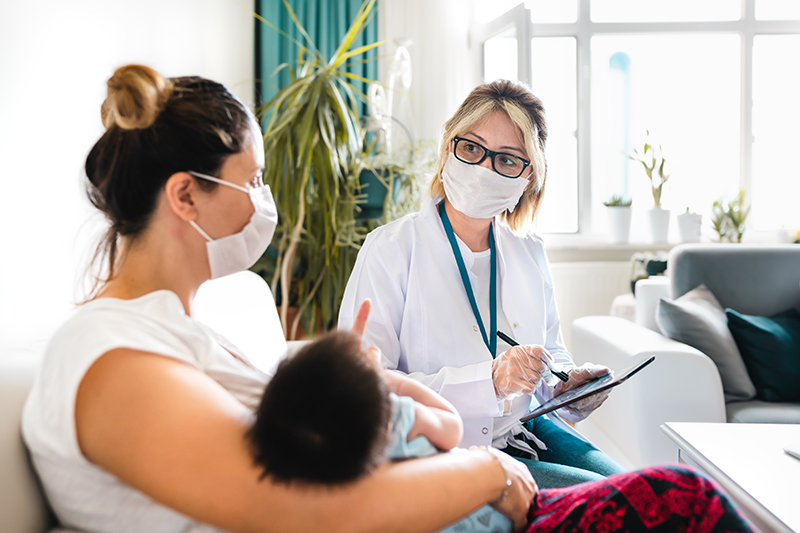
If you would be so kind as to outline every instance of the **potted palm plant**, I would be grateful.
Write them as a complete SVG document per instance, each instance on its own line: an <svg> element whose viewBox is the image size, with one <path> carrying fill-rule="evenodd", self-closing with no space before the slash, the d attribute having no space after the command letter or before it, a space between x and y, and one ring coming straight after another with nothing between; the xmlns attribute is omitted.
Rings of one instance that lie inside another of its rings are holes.
<svg viewBox="0 0 800 533"><path fill-rule="evenodd" d="M670 177L665 170L666 161L662 154L661 145L657 147L651 144L649 129L641 154L634 148L633 155L628 155L630 159L639 162L643 167L650 182L654 205L649 214L651 237L652 242L666 242L668 238L670 211L662 208L661 201L663 187Z"/></svg>
<svg viewBox="0 0 800 533"><path fill-rule="evenodd" d="M280 303L279 313L287 340L296 338L300 326L311 335L319 328L331 327L335 322L344 288L367 230L356 218L360 196L359 174L362 166L364 141L358 113L359 93L351 84L352 80L369 81L345 70L348 62L381 44L375 43L358 47L352 45L364 28L376 0L365 0L331 58L323 57L299 22L288 2L283 3L306 43L297 43L299 50L296 67L281 65L290 71L291 81L259 110L264 122L265 163L264 180L271 188L277 204L279 220L272 246L253 269L266 278ZM294 317L290 320L290 307L296 307Z"/></svg>

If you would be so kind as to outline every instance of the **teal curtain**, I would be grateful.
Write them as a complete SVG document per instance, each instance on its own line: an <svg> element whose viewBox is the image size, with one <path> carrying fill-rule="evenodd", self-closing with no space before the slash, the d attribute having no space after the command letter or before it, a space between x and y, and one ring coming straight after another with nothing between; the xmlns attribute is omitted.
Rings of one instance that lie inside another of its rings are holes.
<svg viewBox="0 0 800 533"><path fill-rule="evenodd" d="M362 4L362 0L287 0L299 21L324 57L329 58L335 51ZM298 47L290 40L260 21L256 21L256 90L261 105L267 102L281 89L290 82L290 74L285 68L273 76L279 65L286 63L295 68L297 59ZM285 7L283 0L256 0L256 8L259 15L299 42L306 44ZM377 51L373 49L353 60L347 70L355 74L371 80L377 80ZM376 42L378 38L377 2L371 11L369 23L354 44L353 48ZM361 93L366 93L366 84L353 80L353 84ZM366 113L366 103L359 111L363 117Z"/></svg>

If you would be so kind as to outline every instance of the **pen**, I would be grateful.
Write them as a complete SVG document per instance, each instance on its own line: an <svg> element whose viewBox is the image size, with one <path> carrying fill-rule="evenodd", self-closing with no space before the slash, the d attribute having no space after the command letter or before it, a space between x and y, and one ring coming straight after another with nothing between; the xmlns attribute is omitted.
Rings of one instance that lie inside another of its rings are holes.
<svg viewBox="0 0 800 533"><path fill-rule="evenodd" d="M552 366L550 361L545 358L543 360L550 371L554 375L559 379L564 382L568 381L568 373L561 371L556 371ZM502 340L511 346L519 346L518 342L502 331L498 330L496 335Z"/></svg>

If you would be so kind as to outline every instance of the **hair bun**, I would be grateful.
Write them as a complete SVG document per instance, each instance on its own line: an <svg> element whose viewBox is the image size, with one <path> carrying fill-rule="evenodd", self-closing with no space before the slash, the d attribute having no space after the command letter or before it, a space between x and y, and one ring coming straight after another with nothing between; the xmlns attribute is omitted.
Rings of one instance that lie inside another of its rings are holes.
<svg viewBox="0 0 800 533"><path fill-rule="evenodd" d="M148 128L152 125L163 108L172 91L172 84L170 80L163 77L157 72L149 67L138 65L128 65L117 69L107 83L108 90L106 99L101 106L101 115L104 126L108 129L115 124L121 128L127 130Z"/></svg>

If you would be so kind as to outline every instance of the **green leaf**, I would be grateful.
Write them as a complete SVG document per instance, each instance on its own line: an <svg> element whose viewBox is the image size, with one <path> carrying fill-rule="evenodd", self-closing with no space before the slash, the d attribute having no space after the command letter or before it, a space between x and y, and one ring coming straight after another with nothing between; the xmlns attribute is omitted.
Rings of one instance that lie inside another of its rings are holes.
<svg viewBox="0 0 800 533"><path fill-rule="evenodd" d="M298 47L295 65L278 67L291 69L292 82L280 90L257 114L265 119L264 133L265 161L264 179L272 189L279 215L273 251L278 251L278 257L263 256L256 265L263 272L270 272L272 287L282 286L280 298L299 307L300 322L308 332L334 325L345 286L359 249L368 231L376 222L363 222L356 218L364 198L358 178L366 156L358 109L366 96L350 82L371 83L368 79L345 70L346 66L357 63L356 58L376 48L380 43L352 47L373 12L375 0L365 0L330 60L323 59L293 12L287 8L291 18L306 42ZM400 190L412 200L416 183L404 182Z"/></svg>
<svg viewBox="0 0 800 533"><path fill-rule="evenodd" d="M340 57L347 49L348 51L354 41L363 30L365 25L365 21L376 1L377 0L365 0L358 12L354 20L339 46L331 58L329 64L332 65L341 64Z"/></svg>
<svg viewBox="0 0 800 533"><path fill-rule="evenodd" d="M288 0L283 0L283 3L291 18L295 26L305 39L307 43L311 46L314 52L314 55L322 56L315 46L312 40L303 27L300 23L296 15L289 4ZM306 48L298 43L301 52Z"/></svg>
<svg viewBox="0 0 800 533"><path fill-rule="evenodd" d="M337 61L332 66L337 68L343 65L344 62L352 57L362 54L379 46L385 43L387 41L381 41L374 43L357 48L340 55ZM365 80L369 83L372 83L372 80Z"/></svg>

